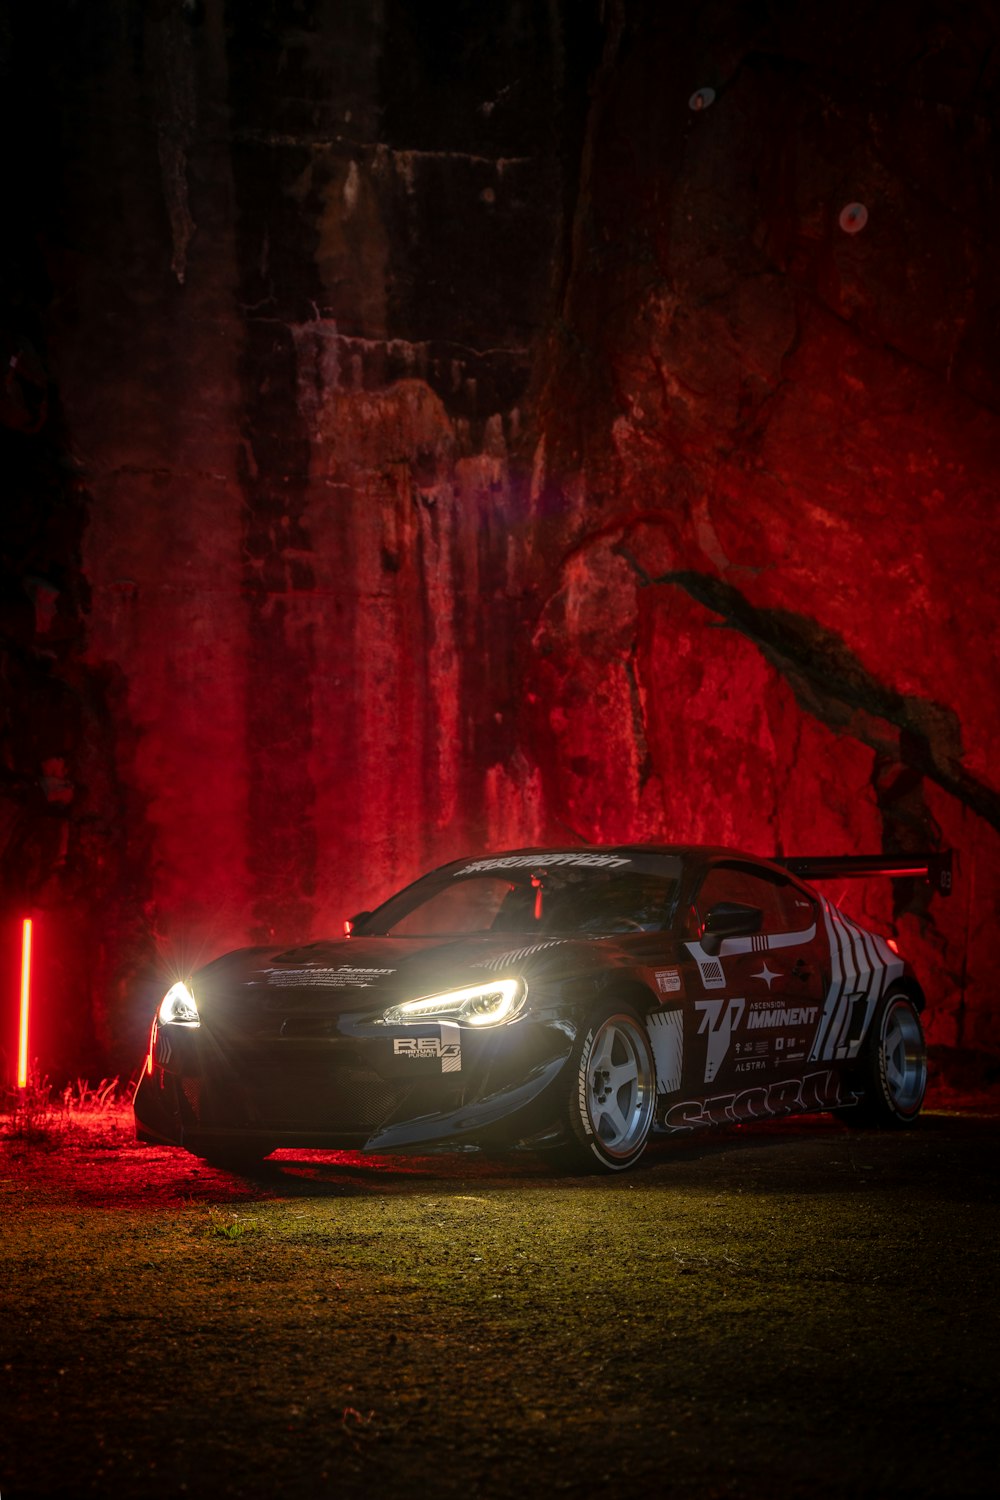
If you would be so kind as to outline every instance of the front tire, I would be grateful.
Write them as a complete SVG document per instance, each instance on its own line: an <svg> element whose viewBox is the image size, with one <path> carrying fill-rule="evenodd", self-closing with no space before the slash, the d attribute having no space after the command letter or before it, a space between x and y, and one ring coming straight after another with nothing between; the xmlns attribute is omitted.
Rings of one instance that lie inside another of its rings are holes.
<svg viewBox="0 0 1000 1500"><path fill-rule="evenodd" d="M886 996L877 1010L864 1045L858 1083L863 1095L858 1105L841 1113L845 1122L857 1127L904 1128L912 1124L919 1115L926 1089L927 1075L926 1045L918 1011L907 995L897 989Z"/></svg>
<svg viewBox="0 0 1000 1500"><path fill-rule="evenodd" d="M623 1007L602 1009L593 1016L574 1049L575 1062L567 1105L566 1139L558 1155L565 1167L582 1171L622 1171L632 1166L644 1151L652 1128L656 1101L655 1063L646 1030L636 1013Z"/></svg>

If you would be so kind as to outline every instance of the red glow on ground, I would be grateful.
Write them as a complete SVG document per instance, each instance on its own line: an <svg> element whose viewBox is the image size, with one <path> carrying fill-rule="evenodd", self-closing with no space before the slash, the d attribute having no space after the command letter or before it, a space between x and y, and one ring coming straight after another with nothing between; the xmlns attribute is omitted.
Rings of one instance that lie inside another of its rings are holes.
<svg viewBox="0 0 1000 1500"><path fill-rule="evenodd" d="M25 917L22 928L22 949L17 1084L18 1089L26 1089L28 1081L28 1036L29 1024L32 938L32 920Z"/></svg>

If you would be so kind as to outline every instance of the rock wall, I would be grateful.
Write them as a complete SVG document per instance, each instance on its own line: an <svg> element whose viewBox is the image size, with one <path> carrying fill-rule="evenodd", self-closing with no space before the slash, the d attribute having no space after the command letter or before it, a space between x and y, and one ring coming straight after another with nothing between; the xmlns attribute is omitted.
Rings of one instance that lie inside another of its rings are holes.
<svg viewBox="0 0 1000 1500"><path fill-rule="evenodd" d="M1000 1051L989 959L997 892L995 517L997 443L995 77L991 8L723 4L666 7L642 0L477 7L464 0L268 6L110 0L69 11L56 35L28 14L11 23L9 110L40 120L15 174L25 210L5 317L26 351L2 417L19 472L17 544L5 553L7 715L4 728L5 913L34 907L48 958L45 1066L72 1073L83 1054L127 1072L164 976L239 941L319 935L430 864L470 849L544 840L695 839L787 853L955 845L960 874L950 903L911 885L830 891L898 935L934 995L931 1038L942 1047Z"/></svg>
<svg viewBox="0 0 1000 1500"><path fill-rule="evenodd" d="M915 13L902 6L669 8L628 3L612 8L593 94L569 263L540 409L534 512L546 533L532 677L533 745L547 812L587 839L664 835L786 851L954 847L959 853L957 893L951 902L929 901L926 888L835 890L835 897L897 930L904 949L935 980L931 1037L941 1045L997 1048L999 1015L989 993L997 892L998 764L993 750L997 707L997 364L984 339L997 320L996 16L985 7Z"/></svg>

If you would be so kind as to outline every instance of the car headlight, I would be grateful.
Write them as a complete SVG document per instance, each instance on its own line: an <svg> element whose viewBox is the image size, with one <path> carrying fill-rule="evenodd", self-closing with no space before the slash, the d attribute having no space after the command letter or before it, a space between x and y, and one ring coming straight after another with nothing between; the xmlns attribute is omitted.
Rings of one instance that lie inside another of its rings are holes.
<svg viewBox="0 0 1000 1500"><path fill-rule="evenodd" d="M384 1011L384 1022L391 1024L442 1018L477 1026L490 1026L502 1024L514 1018L523 1007L527 991L521 979L502 979L479 985L432 995L401 1003Z"/></svg>
<svg viewBox="0 0 1000 1500"><path fill-rule="evenodd" d="M195 1027L200 1025L200 1017L194 996L184 982L177 982L168 991L161 1002L157 1015L158 1022L162 1024L177 1024Z"/></svg>

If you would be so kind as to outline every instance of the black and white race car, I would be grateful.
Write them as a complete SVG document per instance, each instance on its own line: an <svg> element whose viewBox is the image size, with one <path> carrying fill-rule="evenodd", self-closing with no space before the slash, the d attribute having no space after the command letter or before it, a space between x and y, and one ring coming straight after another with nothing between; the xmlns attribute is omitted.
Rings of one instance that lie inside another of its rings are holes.
<svg viewBox="0 0 1000 1500"><path fill-rule="evenodd" d="M875 873L924 877L950 889L949 856L832 858L768 861L723 848L624 846L580 849L528 849L454 861L346 924L348 936L289 948L247 948L220 957L166 993L153 1023L146 1064L134 1100L137 1135L144 1141L176 1144L219 1164L245 1167L283 1146L395 1151L477 1145L495 1150L526 1144L570 1168L621 1171L637 1161L652 1134L829 1109L858 1125L907 1126L918 1116L925 1091L924 992L893 942L850 919L802 879Z"/></svg>

